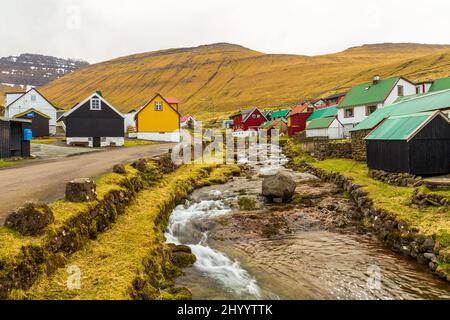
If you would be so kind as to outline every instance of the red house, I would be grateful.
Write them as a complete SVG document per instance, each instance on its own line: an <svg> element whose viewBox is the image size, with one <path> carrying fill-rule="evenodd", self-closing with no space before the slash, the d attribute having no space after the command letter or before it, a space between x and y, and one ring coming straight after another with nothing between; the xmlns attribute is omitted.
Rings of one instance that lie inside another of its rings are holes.
<svg viewBox="0 0 450 320"><path fill-rule="evenodd" d="M260 125L268 120L258 108L255 108L243 111L242 111L230 117L233 121L233 131L240 131L257 130L260 126Z"/></svg>
<svg viewBox="0 0 450 320"><path fill-rule="evenodd" d="M303 104L294 108L288 115L288 135L293 136L299 132L303 132L306 128L306 124L307 120L311 114L315 111L315 107L309 104Z"/></svg>

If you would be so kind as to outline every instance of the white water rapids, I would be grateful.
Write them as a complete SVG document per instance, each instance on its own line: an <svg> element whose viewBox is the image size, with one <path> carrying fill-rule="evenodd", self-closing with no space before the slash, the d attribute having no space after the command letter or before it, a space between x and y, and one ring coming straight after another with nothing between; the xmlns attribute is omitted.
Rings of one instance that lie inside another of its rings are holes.
<svg viewBox="0 0 450 320"><path fill-rule="evenodd" d="M217 190L212 190L209 195L213 200L204 200L192 203L188 201L183 205L177 206L171 214L166 234L167 243L171 243L188 245L197 258L194 267L205 276L215 280L226 290L237 294L243 298L261 298L261 293L256 281L247 271L242 268L237 260L233 261L222 253L207 246L208 232L202 230L208 230L207 226L208 220L229 214L233 210L226 206L224 200L228 197L236 197L236 194L223 194ZM270 144L251 145L247 152L238 155L238 164L251 166L262 176L275 174L287 161L279 146ZM259 165L255 161L259 157Z"/></svg>
<svg viewBox="0 0 450 320"><path fill-rule="evenodd" d="M250 298L260 298L260 290L255 279L251 277L249 273L241 267L238 261L233 261L220 252L211 248L206 245L207 236L207 232L201 232L201 222L207 222L208 219L215 218L225 215L232 211L220 200L205 200L195 203L186 202L186 204L177 206L172 213L166 235L167 242L171 243L188 245L197 258L194 267L204 275L213 279L222 285L226 290L234 292L239 295ZM210 194L218 198L221 196L221 191L214 191Z"/></svg>

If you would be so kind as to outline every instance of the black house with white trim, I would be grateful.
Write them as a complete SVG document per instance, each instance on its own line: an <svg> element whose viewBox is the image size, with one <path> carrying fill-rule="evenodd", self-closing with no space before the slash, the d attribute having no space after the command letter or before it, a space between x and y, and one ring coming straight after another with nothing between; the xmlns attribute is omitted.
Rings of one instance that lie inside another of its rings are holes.
<svg viewBox="0 0 450 320"><path fill-rule="evenodd" d="M65 130L68 145L82 145L92 147L124 146L124 115L115 108L103 98L102 93L98 91L87 98L82 102L78 104L69 111L62 115L58 120L63 122L63 126Z"/></svg>

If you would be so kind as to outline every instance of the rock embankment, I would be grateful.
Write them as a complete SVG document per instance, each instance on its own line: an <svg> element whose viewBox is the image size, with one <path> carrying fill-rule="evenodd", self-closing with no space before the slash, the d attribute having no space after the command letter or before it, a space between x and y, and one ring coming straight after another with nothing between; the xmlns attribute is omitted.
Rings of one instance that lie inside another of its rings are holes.
<svg viewBox="0 0 450 320"><path fill-rule="evenodd" d="M377 209L374 205L368 194L361 185L354 183L353 179L337 172L327 172L321 169L314 167L307 163L303 163L303 169L317 176L323 181L332 182L341 188L350 195L357 205L361 216L359 217L365 227L373 232L390 248L394 251L409 256L426 265L438 275L450 282L450 271L447 266L450 262L450 258L445 247L436 242L433 236L427 236L420 233L415 228L410 228L406 222L397 220L393 214L384 210Z"/></svg>

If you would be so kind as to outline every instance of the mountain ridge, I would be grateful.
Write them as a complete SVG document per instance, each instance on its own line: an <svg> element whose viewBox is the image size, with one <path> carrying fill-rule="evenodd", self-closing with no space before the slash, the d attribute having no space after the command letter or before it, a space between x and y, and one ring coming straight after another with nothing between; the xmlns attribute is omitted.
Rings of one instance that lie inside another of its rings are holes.
<svg viewBox="0 0 450 320"><path fill-rule="evenodd" d="M399 75L410 77L412 81L424 80L450 75L450 45L434 45L405 43L401 44L386 43L382 44L371 44L353 47L337 53L313 56L286 54L266 54L238 45L226 43L217 43L195 47L167 49L121 57L88 66L56 80L42 87L42 92L58 105L66 109L96 90L102 90L106 98L124 113L148 101L154 93L158 92L166 96L177 96L181 101L180 107L182 113L192 113L201 116L214 112L219 116L239 109L253 106L270 107L281 107L295 104L303 100L347 90L352 85L370 80L375 73L384 77Z"/></svg>

